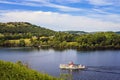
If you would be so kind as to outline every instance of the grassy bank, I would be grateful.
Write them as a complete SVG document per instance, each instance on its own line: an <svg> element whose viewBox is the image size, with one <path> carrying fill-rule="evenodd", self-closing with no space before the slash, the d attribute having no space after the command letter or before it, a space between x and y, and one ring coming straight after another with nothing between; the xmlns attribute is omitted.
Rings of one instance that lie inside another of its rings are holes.
<svg viewBox="0 0 120 80"><path fill-rule="evenodd" d="M24 66L17 63L8 62L2 61L0 59L0 80L60 80L60 79L50 76L47 74L40 73L34 70L32 70Z"/></svg>

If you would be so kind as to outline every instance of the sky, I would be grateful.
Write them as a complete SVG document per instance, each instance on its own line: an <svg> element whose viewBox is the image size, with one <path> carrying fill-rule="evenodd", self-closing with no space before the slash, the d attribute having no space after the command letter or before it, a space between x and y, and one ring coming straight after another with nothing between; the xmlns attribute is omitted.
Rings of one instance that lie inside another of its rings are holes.
<svg viewBox="0 0 120 80"><path fill-rule="evenodd" d="M100 31L120 31L120 0L0 0L0 22L29 22L33 24L38 25L42 27L48 28L57 31L68 31L66 30L81 31L93 32Z"/></svg>

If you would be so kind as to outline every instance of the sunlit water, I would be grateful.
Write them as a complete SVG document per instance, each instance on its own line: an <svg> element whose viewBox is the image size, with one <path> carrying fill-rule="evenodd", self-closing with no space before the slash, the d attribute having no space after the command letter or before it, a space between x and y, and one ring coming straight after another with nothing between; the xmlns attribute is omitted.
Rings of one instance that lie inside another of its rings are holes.
<svg viewBox="0 0 120 80"><path fill-rule="evenodd" d="M80 51L69 49L70 50L66 50L60 51L62 50L46 49L40 49L24 48L0 48L0 59L3 60L15 62L20 60L21 61L25 63L28 63L31 68L37 70L41 72L47 73L53 76L60 76L60 74L65 74L67 73L72 75L73 80L120 80L120 50L115 50L117 51L112 50L100 51ZM87 66L87 68L86 70L74 71L64 71L59 69L59 64L63 63L67 63L69 62L72 61L77 64L82 64Z"/></svg>

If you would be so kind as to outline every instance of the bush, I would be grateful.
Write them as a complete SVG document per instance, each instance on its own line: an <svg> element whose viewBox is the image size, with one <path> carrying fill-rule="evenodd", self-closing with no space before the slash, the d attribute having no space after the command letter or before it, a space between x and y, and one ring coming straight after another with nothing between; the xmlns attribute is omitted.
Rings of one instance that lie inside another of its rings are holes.
<svg viewBox="0 0 120 80"><path fill-rule="evenodd" d="M47 74L43 74L38 72L34 70L32 70L28 68L24 67L26 66L21 66L20 64L16 63L1 61L0 59L0 80L60 80L60 79L50 76Z"/></svg>

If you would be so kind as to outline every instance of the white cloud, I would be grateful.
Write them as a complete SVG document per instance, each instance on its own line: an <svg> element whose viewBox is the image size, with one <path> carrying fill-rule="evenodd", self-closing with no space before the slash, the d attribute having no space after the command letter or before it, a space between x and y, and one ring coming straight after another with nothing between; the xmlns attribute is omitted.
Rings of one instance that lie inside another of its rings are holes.
<svg viewBox="0 0 120 80"><path fill-rule="evenodd" d="M69 12L76 11L82 11L83 9L76 8L65 6L58 5L50 3L49 3L47 4L46 5L46 6L53 7L59 9L61 11L65 11Z"/></svg>
<svg viewBox="0 0 120 80"><path fill-rule="evenodd" d="M70 12L75 11L79 11L83 10L83 9L71 7L61 5L55 4L50 2L50 0L26 0L14 2L8 1L3 0L5 1L1 0L0 1L0 3L9 4L21 5L32 6L39 7L43 6L44 7L48 7L55 8L61 11Z"/></svg>
<svg viewBox="0 0 120 80"><path fill-rule="evenodd" d="M94 5L98 6L111 5L115 6L120 4L120 0L87 0L89 3Z"/></svg>
<svg viewBox="0 0 120 80"><path fill-rule="evenodd" d="M24 0L27 1L40 2L57 2L62 3L60 2L67 3L65 2L70 3L77 3L82 1L80 0Z"/></svg>
<svg viewBox="0 0 120 80"><path fill-rule="evenodd" d="M91 18L83 16L74 16L66 14L55 13L51 12L35 11L12 11L4 12L2 11L0 15L1 15L0 22L22 21L23 23L23 21L28 22L42 26L48 28L55 30L76 30L91 31L115 31L120 30L120 23L100 20L95 18Z"/></svg>
<svg viewBox="0 0 120 80"><path fill-rule="evenodd" d="M112 12L117 12L115 11L119 12L119 9L118 11L114 9L116 9L114 6L118 5L120 2L120 0L15 0L17 1L13 0L12 1L8 0L0 0L0 3L8 4L21 5L25 5L29 7L29 6L38 7L43 7L41 8L45 7L49 7L55 9L57 10L55 11L58 11L67 12L71 14L71 13L75 14L73 13L81 14L79 15L83 14L85 15L86 14L108 14ZM77 8L73 7L65 6L61 4L56 4L52 1L54 1L62 3L69 3L67 4L72 3L77 3L86 1L93 5L97 5L96 6L92 8ZM103 5L114 5L111 7L112 6L108 7L101 7L103 8L95 7L97 6L101 6Z"/></svg>
<svg viewBox="0 0 120 80"><path fill-rule="evenodd" d="M82 1L80 0L52 0L60 3L64 3L62 4L67 3L77 3Z"/></svg>
<svg viewBox="0 0 120 80"><path fill-rule="evenodd" d="M92 14L94 15L90 14L92 15L88 15L89 17L97 19L108 22L120 23L120 15L114 14L101 15L99 14Z"/></svg>
<svg viewBox="0 0 120 80"><path fill-rule="evenodd" d="M97 5L111 5L113 3L111 3L106 0L88 0L90 4Z"/></svg>

